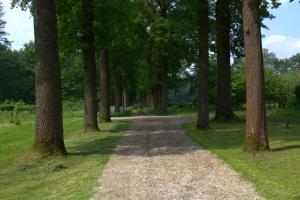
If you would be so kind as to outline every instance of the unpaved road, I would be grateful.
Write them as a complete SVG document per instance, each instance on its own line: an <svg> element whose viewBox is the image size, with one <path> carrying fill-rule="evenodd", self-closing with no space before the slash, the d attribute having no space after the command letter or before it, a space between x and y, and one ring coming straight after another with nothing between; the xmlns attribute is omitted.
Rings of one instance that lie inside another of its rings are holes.
<svg viewBox="0 0 300 200"><path fill-rule="evenodd" d="M253 186L241 178L236 172L231 169L219 159L205 150L195 143L185 135L182 129L182 124L192 120L190 117L136 117L131 118L134 122L127 134L115 151L101 177L99 177L99 183L96 194L91 200L115 200L119 199L138 200L176 199L231 200L235 199L240 200L245 200L264 199L257 195Z"/></svg>

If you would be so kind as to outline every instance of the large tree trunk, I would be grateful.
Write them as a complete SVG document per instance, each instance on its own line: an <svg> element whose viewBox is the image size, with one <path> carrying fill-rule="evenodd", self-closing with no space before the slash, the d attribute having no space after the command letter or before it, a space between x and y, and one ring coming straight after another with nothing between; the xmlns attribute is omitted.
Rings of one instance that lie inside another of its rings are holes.
<svg viewBox="0 0 300 200"><path fill-rule="evenodd" d="M160 79L161 83L160 90L160 104L159 109L160 113L164 113L163 114L167 113L168 103L168 77L167 73L168 69L167 57L164 52L165 51L164 48L163 48L160 55L159 66L160 64Z"/></svg>
<svg viewBox="0 0 300 200"><path fill-rule="evenodd" d="M260 19L259 0L245 0L243 7L244 33L245 52L246 66L246 77L247 107L246 120L245 151L250 152L254 152L258 151L269 150L269 146L267 133L266 118L265 104L264 83L264 79L263 58L262 51Z"/></svg>
<svg viewBox="0 0 300 200"><path fill-rule="evenodd" d="M83 37L84 48L82 50L83 54L84 70L84 131L95 130L99 130L97 122L97 100L96 77L96 68L95 45L95 39L93 27L94 14L93 5L93 0L81 0L82 9L84 16L82 23Z"/></svg>
<svg viewBox="0 0 300 200"><path fill-rule="evenodd" d="M218 0L216 4L216 11L217 33L217 56L218 76L217 83L218 87L217 94L217 101L215 118L214 119L218 121L229 121L235 119L235 115L234 115L232 106L231 85L231 79L230 56L230 7L229 9L230 4L230 0Z"/></svg>
<svg viewBox="0 0 300 200"><path fill-rule="evenodd" d="M58 37L55 0L33 0L34 14L35 45L37 58L36 73L36 127L34 149L45 155L67 154L66 153L63 136L62 102L61 95L61 90L60 67L59 60Z"/></svg>
<svg viewBox="0 0 300 200"><path fill-rule="evenodd" d="M167 113L168 103L168 65L167 48L165 44L161 44L161 47L159 51L159 77L160 82L159 93L159 99L160 97L159 104L159 112L163 114ZM162 0L159 1L161 16L163 19L167 19L167 8L169 3L166 2L168 1Z"/></svg>
<svg viewBox="0 0 300 200"><path fill-rule="evenodd" d="M111 122L110 115L110 98L109 79L109 63L108 50L106 49L102 49L100 54L101 58L100 75L100 121L103 122Z"/></svg>
<svg viewBox="0 0 300 200"><path fill-rule="evenodd" d="M198 72L199 90L198 105L198 109L197 128L201 129L205 129L209 127L209 82L209 62L208 47L209 35L208 12L208 4L207 0L200 0L199 17L199 57Z"/></svg>

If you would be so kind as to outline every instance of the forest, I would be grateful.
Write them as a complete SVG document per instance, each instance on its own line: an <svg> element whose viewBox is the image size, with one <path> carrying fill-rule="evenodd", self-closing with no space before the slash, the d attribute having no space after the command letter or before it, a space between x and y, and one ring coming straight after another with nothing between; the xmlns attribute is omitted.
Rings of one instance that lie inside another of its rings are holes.
<svg viewBox="0 0 300 200"><path fill-rule="evenodd" d="M124 177L115 171L114 177L107 178L112 163L124 164L124 172L133 182L138 176L131 168L143 168L141 162L134 164L140 158L162 157L167 155L178 156L178 163L195 153L192 148L203 148L210 152L208 163L215 163L213 154L244 180L253 184L254 192L250 189L244 194L234 188L239 179L232 182L234 192L220 189L217 183L211 183L210 196L203 199L248 199L241 196L249 194L249 199L299 199L300 136L298 131L300 119L300 52L288 58L278 58L274 52L262 47L262 29L269 29L263 20L270 19L277 21L271 10L282 8L279 0L215 0L79 0L11 0L11 9L18 8L31 13L34 24L34 41L28 41L21 49L13 49L6 30L5 12L0 0L0 185L0 199L44 199L76 199L149 199L202 199L196 196L202 192L194 188L189 196L167 196L157 196L147 192L149 188L141 184L140 189L145 195L130 196L121 185ZM164 162L170 162L173 167L177 166L175 158L161 158L162 162L147 173L157 170L162 174L165 169ZM155 186L164 185L161 190L157 188L151 190L158 194L168 186L149 175ZM192 161L188 161L181 173L168 177L167 183L172 183L174 177L187 176L184 172ZM114 179L119 179L119 187L109 190ZM221 172L207 171L204 174L212 174ZM201 165L204 157L194 164ZM130 156L137 156L136 160L129 160ZM128 182L128 190L135 188ZM219 185L228 185L220 179ZM221 192L224 198L214 196ZM97 182L97 178L101 179L101 188ZM148 161L151 166L158 161ZM114 156L124 156L123 160ZM111 192L101 191L105 188Z"/></svg>

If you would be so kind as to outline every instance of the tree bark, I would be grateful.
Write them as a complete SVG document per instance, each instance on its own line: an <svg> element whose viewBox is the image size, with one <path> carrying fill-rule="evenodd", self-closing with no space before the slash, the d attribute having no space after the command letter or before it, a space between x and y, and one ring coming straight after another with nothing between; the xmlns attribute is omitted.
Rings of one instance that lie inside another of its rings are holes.
<svg viewBox="0 0 300 200"><path fill-rule="evenodd" d="M125 87L124 89L124 102L125 108L128 108L130 105L130 97L127 89Z"/></svg>
<svg viewBox="0 0 300 200"><path fill-rule="evenodd" d="M218 76L217 83L218 87L217 94L217 101L215 118L214 119L218 121L230 121L236 118L233 112L232 104L231 87L231 78L230 55L230 7L229 9L230 4L230 0L218 0L216 4L216 11L217 33L217 56Z"/></svg>
<svg viewBox="0 0 300 200"><path fill-rule="evenodd" d="M84 47L82 50L83 54L84 70L84 130L87 131L91 130L92 131L96 130L97 131L99 130L97 120L97 99L96 76L96 67L95 44L95 37L93 27L94 13L93 4L93 0L81 0L81 4L84 17L82 23L83 36L82 36Z"/></svg>
<svg viewBox="0 0 300 200"><path fill-rule="evenodd" d="M108 50L106 49L102 49L100 53L101 58L100 75L100 121L103 122L111 122L110 115L110 98L109 79L109 63Z"/></svg>
<svg viewBox="0 0 300 200"><path fill-rule="evenodd" d="M120 76L118 72L115 72L115 86L114 90L115 96L115 106L114 104L115 108L114 111L118 113L120 112L121 102L121 85Z"/></svg>
<svg viewBox="0 0 300 200"><path fill-rule="evenodd" d="M35 45L37 58L36 73L36 125L34 149L40 153L47 156L61 154L66 154L63 136L62 102L61 95L61 77L59 59L58 36L55 0L33 0L34 16Z"/></svg>
<svg viewBox="0 0 300 200"><path fill-rule="evenodd" d="M159 99L160 97L159 106L159 112L163 114L165 114L167 113L168 103L168 57L166 53L167 49L166 45L162 43L159 52L159 66L160 72L159 76L160 84L159 90L160 90ZM161 16L163 19L167 19L167 10L168 4L167 6L167 1L163 0L160 0L160 6Z"/></svg>
<svg viewBox="0 0 300 200"><path fill-rule="evenodd" d="M168 103L168 77L167 73L168 69L167 56L165 55L164 48L163 48L160 54L160 58L159 62L160 68L160 76L161 86L159 87L160 91L160 104L159 109L160 113L165 114L167 113Z"/></svg>
<svg viewBox="0 0 300 200"><path fill-rule="evenodd" d="M200 0L199 17L199 55L198 74L199 88L198 107L197 128L200 129L205 129L209 127L209 82L209 60L208 47L209 35L208 8L208 4L207 0Z"/></svg>
<svg viewBox="0 0 300 200"><path fill-rule="evenodd" d="M244 148L246 152L252 152L270 150L268 141L266 121L265 101L264 84L264 78L263 59L261 38L260 15L259 4L260 0L245 0L243 6L244 33L245 53L245 59L246 61L245 66L247 102L246 124L245 139L245 144Z"/></svg>
<svg viewBox="0 0 300 200"><path fill-rule="evenodd" d="M158 112L162 112L161 107L161 95L162 97L161 90L161 85L159 84L155 86L154 86L152 90L153 101L152 105L153 103L153 109Z"/></svg>

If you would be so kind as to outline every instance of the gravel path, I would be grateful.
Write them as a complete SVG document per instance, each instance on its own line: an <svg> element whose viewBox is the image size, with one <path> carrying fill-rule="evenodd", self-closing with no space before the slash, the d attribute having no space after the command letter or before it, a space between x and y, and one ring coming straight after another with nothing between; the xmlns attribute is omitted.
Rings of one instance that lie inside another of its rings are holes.
<svg viewBox="0 0 300 200"><path fill-rule="evenodd" d="M138 200L143 199L147 200L166 199L187 199L220 200L245 200L264 199L257 195L253 186L241 178L236 172L231 169L219 159L202 148L186 136L181 128L183 123L193 120L189 117L137 117L132 119L134 122L127 134L115 151L102 175L99 179L99 186L96 194L91 200L115 200L119 199Z"/></svg>

